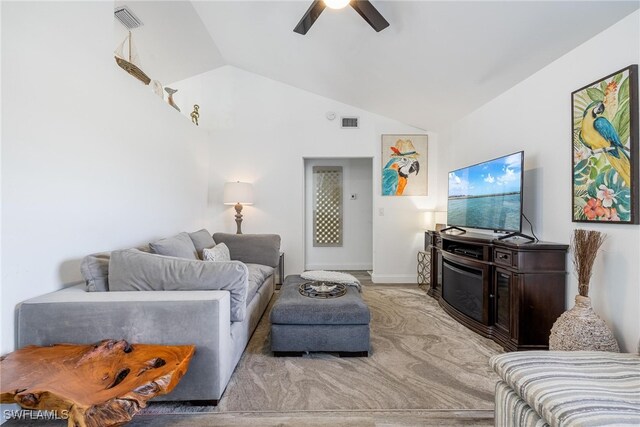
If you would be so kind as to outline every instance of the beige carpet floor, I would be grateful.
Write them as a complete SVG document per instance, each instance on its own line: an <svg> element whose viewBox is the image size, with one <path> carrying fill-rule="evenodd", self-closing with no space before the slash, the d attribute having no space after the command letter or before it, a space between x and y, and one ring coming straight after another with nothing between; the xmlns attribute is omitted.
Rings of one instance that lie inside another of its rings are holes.
<svg viewBox="0 0 640 427"><path fill-rule="evenodd" d="M493 391L497 378L487 365L489 357L502 351L501 347L467 329L448 316L433 299L415 285L372 285L370 281L361 280L365 286L363 296L371 310L371 353L369 358L340 358L331 354L313 353L300 357L275 358L270 354L269 321L268 310L255 331L218 407L190 407L182 404L152 403L133 419L131 426L156 426L257 425L261 426L342 425L346 426L427 425L492 425ZM11 421L8 425L32 425L24 422ZM33 426L65 425L40 422Z"/></svg>
<svg viewBox="0 0 640 427"><path fill-rule="evenodd" d="M437 303L416 286L392 285L367 285L363 295L372 312L371 333L371 353L369 358L344 358L322 353L312 353L303 357L273 358L270 352L269 322L267 317L263 318L233 376L218 409L221 412L234 411L364 410L409 409L493 409L493 389L496 379L488 365L489 357L500 352L500 347L470 331L445 314Z"/></svg>

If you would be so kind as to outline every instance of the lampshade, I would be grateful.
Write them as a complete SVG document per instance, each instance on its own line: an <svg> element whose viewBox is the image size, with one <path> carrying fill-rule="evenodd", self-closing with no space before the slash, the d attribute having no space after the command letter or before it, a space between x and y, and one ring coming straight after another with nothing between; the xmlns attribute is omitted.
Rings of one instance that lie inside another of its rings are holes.
<svg viewBox="0 0 640 427"><path fill-rule="evenodd" d="M253 191L251 183L237 182L228 182L224 184L223 197L223 203L226 205L234 205L238 203L245 205L253 205Z"/></svg>
<svg viewBox="0 0 640 427"><path fill-rule="evenodd" d="M433 230L435 225L435 211L427 211L423 212L424 217L423 218L423 225L424 229L429 230Z"/></svg>
<svg viewBox="0 0 640 427"><path fill-rule="evenodd" d="M330 8L333 9L341 9L347 6L350 2L350 0L324 0L325 5Z"/></svg>

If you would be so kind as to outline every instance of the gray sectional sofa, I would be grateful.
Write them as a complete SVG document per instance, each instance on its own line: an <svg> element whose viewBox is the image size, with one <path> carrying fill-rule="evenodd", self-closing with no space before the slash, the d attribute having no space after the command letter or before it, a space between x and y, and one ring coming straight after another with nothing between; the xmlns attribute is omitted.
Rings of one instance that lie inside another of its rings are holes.
<svg viewBox="0 0 640 427"><path fill-rule="evenodd" d="M194 233L184 233L145 247L90 255L83 260L82 269L87 285L77 285L28 300L18 306L16 312L16 344L18 349L27 345L49 345L57 343L91 343L106 339L125 339L131 343L176 344L196 344L196 353L185 376L171 393L156 400L187 401L207 401L214 404L220 399L247 344L274 292L274 271L279 261L280 236L276 235L241 235L217 233L212 236L205 230ZM231 261L214 262L201 260L203 248L223 242L229 249ZM172 244L185 245L190 237L194 245L178 248L179 256L166 256L175 249Z"/></svg>

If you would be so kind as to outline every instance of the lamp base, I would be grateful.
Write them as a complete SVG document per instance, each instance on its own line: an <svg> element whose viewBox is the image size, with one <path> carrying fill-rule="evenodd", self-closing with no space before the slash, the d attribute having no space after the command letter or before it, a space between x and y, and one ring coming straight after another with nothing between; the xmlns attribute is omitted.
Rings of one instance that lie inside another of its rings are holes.
<svg viewBox="0 0 640 427"><path fill-rule="evenodd" d="M235 219L237 226L237 230L236 234L242 234L241 225L242 221L242 217L243 217L241 213L243 207L242 204L238 203L235 206L236 216L235 214Z"/></svg>

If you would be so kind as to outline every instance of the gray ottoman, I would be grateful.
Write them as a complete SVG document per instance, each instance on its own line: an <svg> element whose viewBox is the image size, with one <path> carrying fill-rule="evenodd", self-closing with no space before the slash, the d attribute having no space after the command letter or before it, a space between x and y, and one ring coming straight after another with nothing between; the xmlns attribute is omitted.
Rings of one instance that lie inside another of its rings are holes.
<svg viewBox="0 0 640 427"><path fill-rule="evenodd" d="M307 297L300 294L298 289L300 284L306 281L298 275L291 275L286 278L270 314L271 324L271 349L275 356L293 356L308 352L328 352L339 353L341 357L357 356L368 357L370 341L370 312L357 289L347 286L347 293L341 297L330 299L319 299Z"/></svg>

